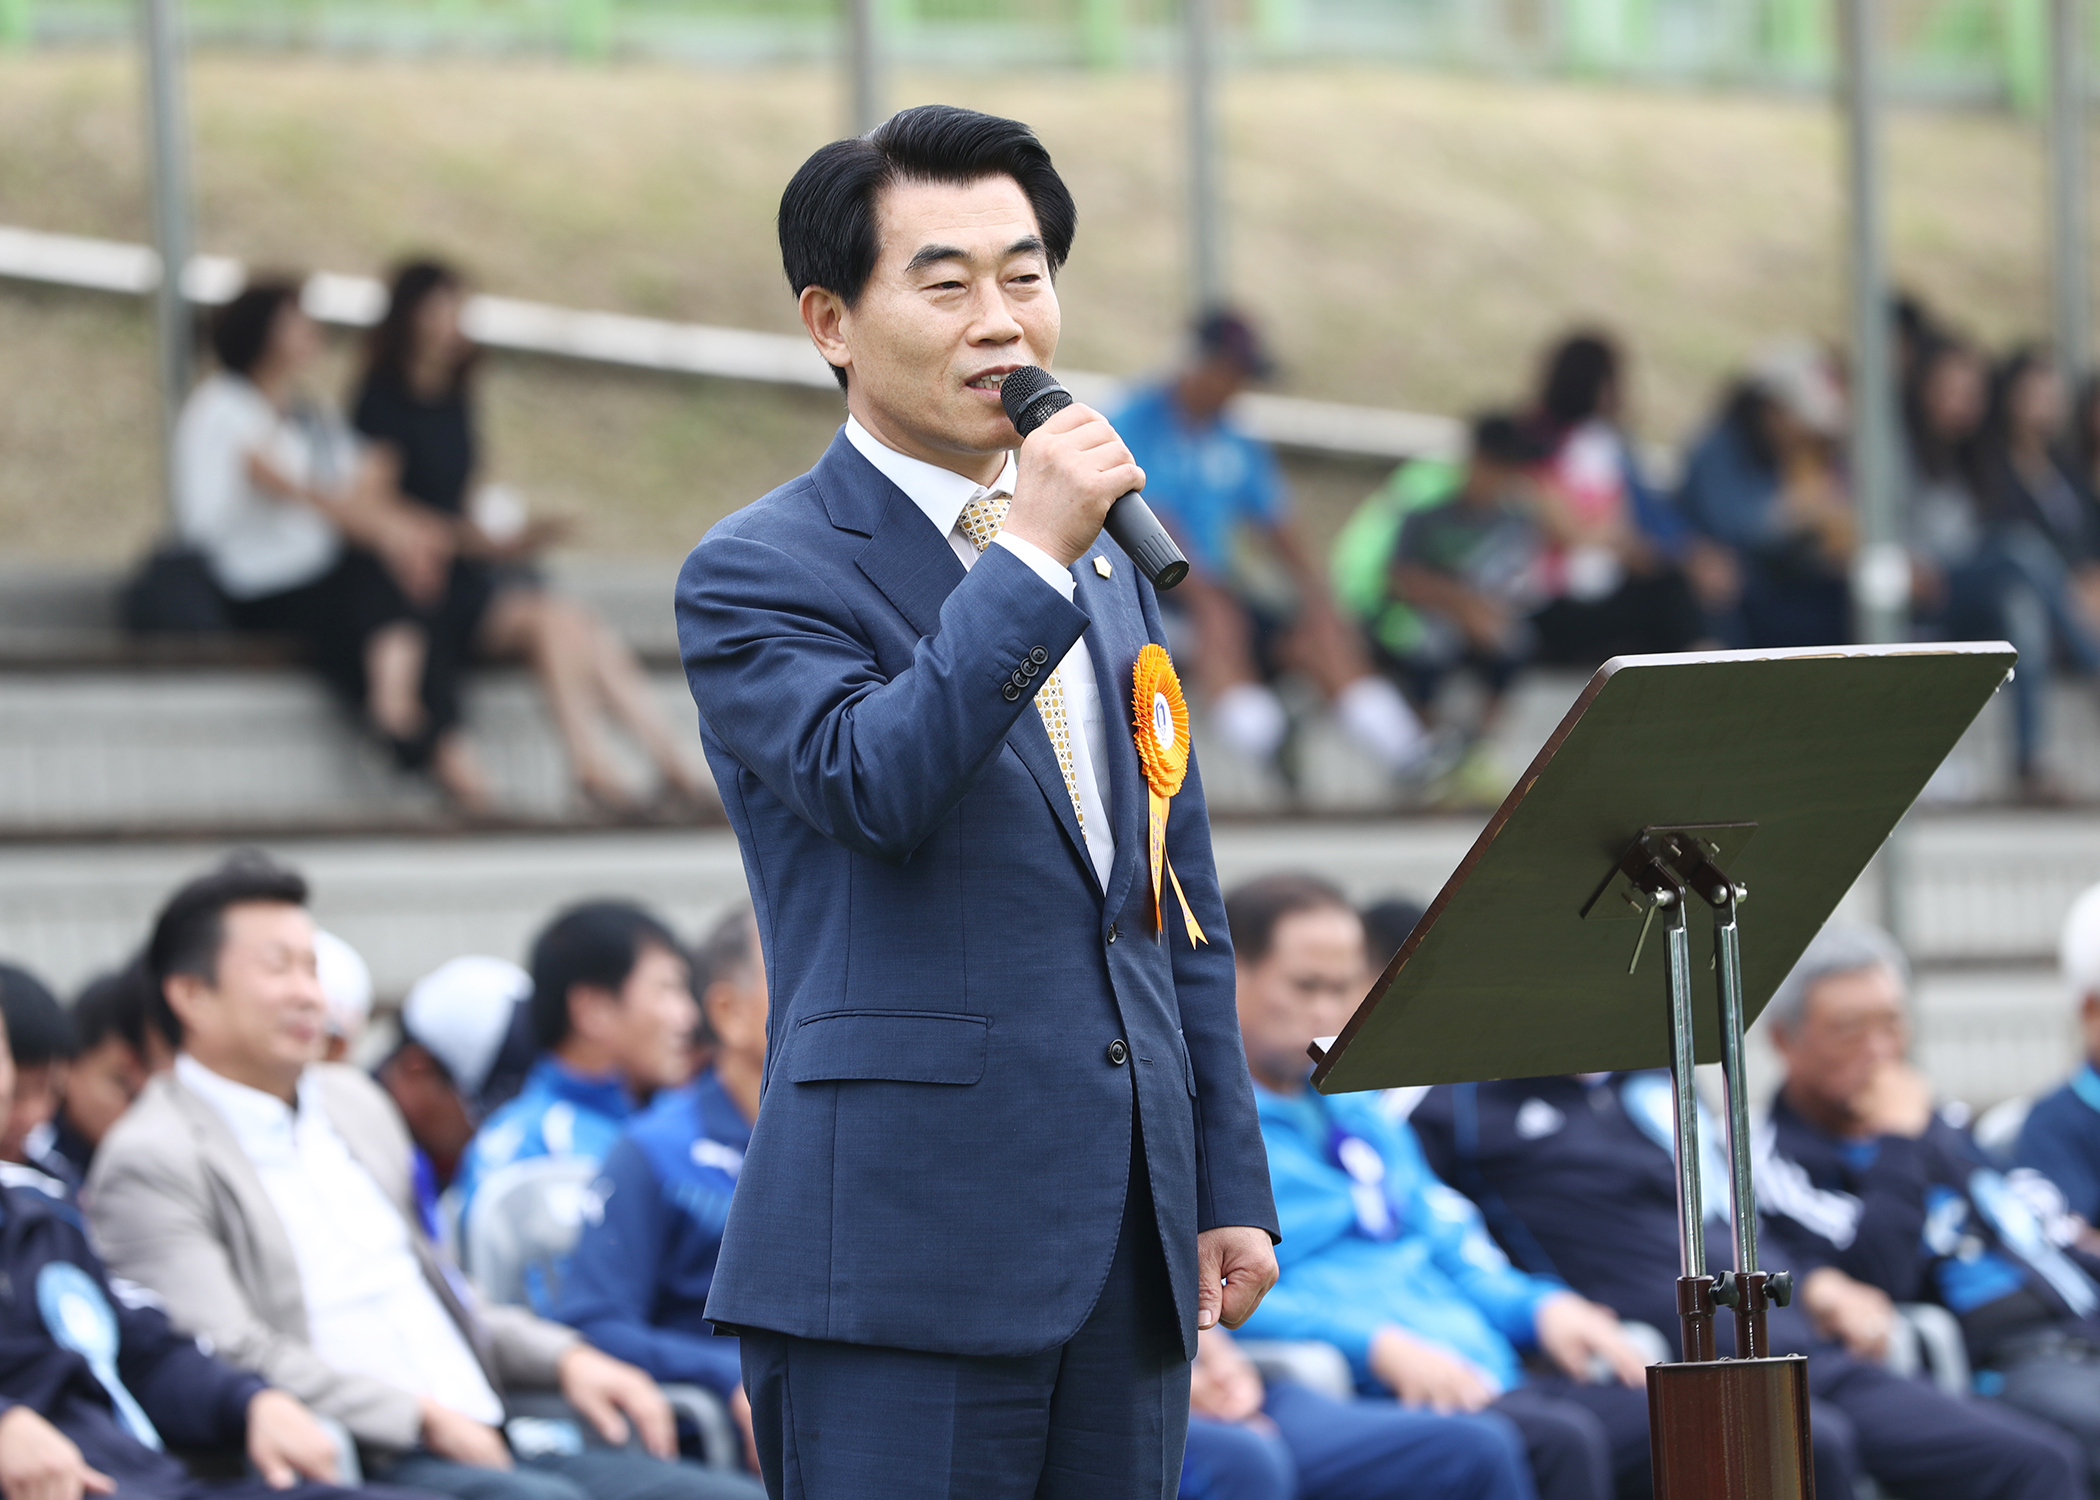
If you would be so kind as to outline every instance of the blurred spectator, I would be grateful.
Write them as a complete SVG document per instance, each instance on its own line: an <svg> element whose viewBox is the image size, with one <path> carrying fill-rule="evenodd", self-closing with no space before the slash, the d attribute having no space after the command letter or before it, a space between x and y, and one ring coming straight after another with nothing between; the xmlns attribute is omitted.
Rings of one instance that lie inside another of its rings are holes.
<svg viewBox="0 0 2100 1500"><path fill-rule="evenodd" d="M1408 1126L1390 1120L1373 1099L1312 1091L1305 1048L1314 1037L1334 1033L1362 992L1366 955L1363 925L1338 890L1310 876L1271 876L1234 890L1225 903L1235 954L1240 1019L1283 1229L1278 1253L1283 1275L1244 1327L1248 1337L1322 1340L1347 1356L1362 1392L1444 1412L1496 1412L1522 1432L1542 1500L1646 1495L1650 1481L1644 1360L1622 1334L1615 1316L1553 1281L1516 1271L1483 1229L1476 1207L1433 1177ZM1527 1375L1519 1351L1539 1353L1568 1374ZM1598 1360L1612 1372L1608 1384L1587 1383Z"/></svg>
<svg viewBox="0 0 2100 1500"><path fill-rule="evenodd" d="M638 806L605 739L600 715L608 712L632 734L651 758L669 795L690 808L702 800L704 784L679 747L633 654L622 640L586 607L547 591L530 562L569 529L562 521L528 520L509 491L479 484L481 449L471 396L478 351L460 326L468 289L458 271L435 261L415 261L394 272L387 310L372 331L352 413L356 428L391 460L400 495L446 529L454 552L442 604L427 618L431 650L455 677L475 654L528 660L545 692L580 794L598 810L625 814Z"/></svg>
<svg viewBox="0 0 2100 1500"><path fill-rule="evenodd" d="M10 1500L78 1500L85 1494L121 1493L130 1500L346 1500L351 1492L333 1487L339 1469L334 1441L292 1396L208 1354L194 1339L177 1334L157 1305L112 1281L88 1240L76 1211L13 1182L0 1182L0 1219L8 1228L0 1247L0 1282L11 1288L0 1323L0 1490ZM245 1450L247 1477L221 1483L199 1479L168 1451L171 1446L204 1456ZM12 1068L0 1055L0 1112L8 1106ZM407 1495L375 1486L358 1492L367 1500L411 1500Z"/></svg>
<svg viewBox="0 0 2100 1500"><path fill-rule="evenodd" d="M152 1022L152 979L141 961L91 981L74 1001L71 1012L77 1050L66 1070L61 1108L56 1118L52 1150L69 1162L77 1179L85 1179L96 1148L154 1074L172 1065L174 1045Z"/></svg>
<svg viewBox="0 0 2100 1500"><path fill-rule="evenodd" d="M1441 1500L1532 1500L1535 1494L1522 1441L1512 1424L1492 1414L1441 1414L1407 1409L1380 1397L1340 1402L1296 1384L1269 1385L1222 1327L1201 1331L1191 1377L1191 1419L1177 1500L1401 1500L1429 1494Z"/></svg>
<svg viewBox="0 0 2100 1500"><path fill-rule="evenodd" d="M1548 449L1537 511L1547 540L1538 582L1546 602L1533 618L1539 661L1589 670L1614 655L1687 650L1707 632L1679 555L1696 558L1716 600L1732 597L1736 584L1724 553L1701 540L1645 481L1623 428L1625 386L1622 358L1614 342L1596 334L1577 334L1548 351L1534 415Z"/></svg>
<svg viewBox="0 0 2100 1500"><path fill-rule="evenodd" d="M456 686L445 679L417 611L441 596L452 547L444 528L394 497L381 464L364 452L337 415L312 401L302 387L322 351L320 332L300 306L296 282L259 279L217 311L211 343L221 368L198 385L184 406L176 434L175 502L180 536L203 554L237 630L291 635L304 645L320 673L391 747L403 768L429 767L448 794L477 806L485 797L479 773L456 730Z"/></svg>
<svg viewBox="0 0 2100 1500"><path fill-rule="evenodd" d="M1911 551L1913 623L1921 634L1938 639L2008 639L2025 662L2048 662L2054 654L2049 611L2030 566L2019 558L2024 545L2004 526L1987 526L1989 484L1979 460L1979 440L1985 424L1988 373L1980 355L1953 335L1939 334L1920 338L1903 395L1905 435L1903 482ZM2016 672L2011 685L2015 734L2015 763L2026 795L2045 795L2048 786L2042 767L2045 717L2052 680L2048 671Z"/></svg>
<svg viewBox="0 0 2100 1500"><path fill-rule="evenodd" d="M427 1231L438 1239L438 1201L454 1181L461 1159L485 1110L482 1094L497 1067L531 992L531 977L514 963L495 957L465 956L451 960L416 982L402 1005L399 1043L374 1073L401 1113L415 1147L415 1188Z"/></svg>
<svg viewBox="0 0 2100 1500"><path fill-rule="evenodd" d="M369 1020L373 995L371 971L361 956L346 941L322 929L315 932L317 975L326 1002L327 1013L322 1061L337 1062L347 1061L354 1052Z"/></svg>
<svg viewBox="0 0 2100 1500"><path fill-rule="evenodd" d="M1373 975L1381 974L1403 946L1425 914L1426 908L1419 902L1407 897L1395 896L1376 902L1365 908L1359 914L1366 933L1367 966Z"/></svg>
<svg viewBox="0 0 2100 1500"><path fill-rule="evenodd" d="M1895 942L1876 930L1833 924L1811 943L1766 1007L1766 1025L1786 1073L1760 1140L1759 1201L1770 1217L1773 1237L1799 1273L1827 1264L1899 1301L1932 1300L1948 1308L1960 1321L1980 1389L2071 1434L2083 1444L2089 1475L2100 1471L2100 1288L2080 1261L2060 1247L2027 1199L2010 1187L1955 1122L1935 1108L1930 1085L1907 1061L1909 970Z"/></svg>
<svg viewBox="0 0 2100 1500"><path fill-rule="evenodd" d="M1531 617L1543 598L1543 563L1536 468L1550 450L1510 415L1490 414L1474 421L1470 454L1448 498L1415 509L1402 520L1388 556L1388 571L1373 638L1381 654L1403 675L1415 702L1432 711L1445 676L1461 668L1477 676L1489 694L1477 731L1484 734L1493 729L1505 691L1539 645Z"/></svg>
<svg viewBox="0 0 2100 1500"><path fill-rule="evenodd" d="M2010 355L1993 374L1987 413L1973 452L1973 474L1998 564L2033 602L2028 611L2011 611L2031 679L2028 694L2016 700L2023 796L2046 803L2067 800L2038 759L2047 681L2059 655L2088 682L2100 678L2100 506L2062 449L2068 436L2065 392L2060 372L2043 350L2028 348ZM2021 626L2023 613L2032 615L2032 624Z"/></svg>
<svg viewBox="0 0 2100 1500"><path fill-rule="evenodd" d="M1742 576L1741 618L1732 645L1778 647L1843 643L1851 638L1850 603L1846 572L1855 541L1855 525L1842 481L1837 449L1845 423L1844 392L1825 352L1805 340L1784 340L1763 349L1693 452L1679 494L1680 510L1701 533L1732 552Z"/></svg>
<svg viewBox="0 0 2100 1500"><path fill-rule="evenodd" d="M700 1384L726 1401L746 1439L748 1467L757 1470L737 1340L706 1322L705 1307L736 1182L759 1106L767 1037L767 988L756 923L749 905L742 905L720 920L695 957L702 1024L712 1046L713 1065L688 1086L660 1095L608 1153L595 1193L603 1212L587 1222L571 1257L554 1313L605 1350L646 1370L661 1381Z"/></svg>
<svg viewBox="0 0 2100 1500"><path fill-rule="evenodd" d="M690 1037L700 1017L690 988L690 964L677 940L660 920L633 904L611 901L587 903L562 912L535 940L531 957L533 1030L542 1053L518 1096L487 1117L469 1147L456 1175L461 1215L468 1213L475 1190L488 1175L514 1162L552 1155L580 1156L601 1162L640 1105L656 1092L686 1083Z"/></svg>
<svg viewBox="0 0 2100 1500"><path fill-rule="evenodd" d="M33 1180L27 1184L58 1197L69 1197L80 1183L69 1161L54 1150L54 1120L64 1090L67 1066L78 1048L71 1020L65 1009L40 979L16 965L0 963L0 1016L4 1016L14 1079L10 1107L0 1128L0 1163L13 1164L52 1180L50 1186ZM7 1180L25 1181L18 1172Z"/></svg>
<svg viewBox="0 0 2100 1500"><path fill-rule="evenodd" d="M2014 1156L2016 1167L2041 1174L2055 1187L2068 1211L2082 1221L2081 1246L2090 1251L2100 1248L2093 1231L2100 1223L2100 884L2083 891L2064 920L2059 953L2060 975L2077 1002L2085 1058L2069 1082L2035 1104L2022 1126Z"/></svg>
<svg viewBox="0 0 2100 1500"><path fill-rule="evenodd" d="M1559 1280L1674 1344L1680 1333L1674 1292L1680 1270L1671 1084L1666 1071L1644 1071L1436 1086L1407 1115L1440 1177L1480 1203L1497 1241L1524 1270ZM1807 1354L1817 1493L1849 1498L1868 1474L1892 1493L1918 1500L2033 1500L2078 1493L2083 1460L2059 1432L1990 1403L1947 1396L1923 1377L1898 1377L1883 1364L1896 1314L1890 1297L1826 1265L1806 1271L1789 1307L1771 1309L1767 1326L1772 1352ZM1711 1267L1734 1264L1721 1128L1702 1108L1703 1228ZM1761 1236L1763 1269L1787 1269L1787 1256L1770 1236ZM1733 1319L1722 1317L1713 1329L1724 1358L1734 1350ZM1611 1204L1612 1233L1597 1233L1598 1207ZM1759 1179L1759 1196L1782 1187Z"/></svg>
<svg viewBox="0 0 2100 1500"><path fill-rule="evenodd" d="M408 1137L386 1096L358 1070L313 1062L325 1022L302 877L249 855L187 883L162 907L147 950L169 1025L182 1039L173 1071L154 1080L101 1147L88 1194L95 1234L113 1268L161 1296L180 1326L344 1424L363 1446L373 1478L471 1500L701 1500L750 1490L675 1462L675 1423L649 1377L521 1309L484 1305L423 1234L414 1216ZM558 1388L606 1446L506 1444L503 1389ZM623 1447L636 1434L646 1452Z"/></svg>
<svg viewBox="0 0 2100 1500"><path fill-rule="evenodd" d="M1235 313L1219 311L1197 324L1192 355L1175 377L1138 392L1113 420L1146 475L1145 499L1181 545L1193 565L1189 577L1161 602L1186 618L1195 635L1194 670L1217 730L1238 752L1261 764L1273 761L1289 730L1288 714L1267 679L1285 671L1301 672L1333 706L1343 728L1391 774L1410 775L1423 771L1431 749L1418 721L1393 686L1372 670L1360 635L1336 610L1325 584L1288 517L1284 480L1269 447L1237 428L1225 411L1233 398L1272 367L1251 325Z"/></svg>

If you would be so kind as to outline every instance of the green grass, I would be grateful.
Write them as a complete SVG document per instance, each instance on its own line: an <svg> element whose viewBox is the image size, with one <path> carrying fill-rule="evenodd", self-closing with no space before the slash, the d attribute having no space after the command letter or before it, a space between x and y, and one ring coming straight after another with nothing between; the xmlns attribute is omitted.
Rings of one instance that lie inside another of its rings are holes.
<svg viewBox="0 0 2100 1500"><path fill-rule="evenodd" d="M1458 412L1520 392L1544 338L1578 321L1621 329L1636 354L1635 405L1645 435L1675 441L1697 424L1726 373L1764 336L1799 328L1836 338L1843 329L1841 186L1835 119L1821 101L1462 80L1375 68L1244 71L1225 90L1233 284L1274 334L1287 392L1361 403ZM250 55L201 57L191 75L201 246L267 265L375 272L404 251L434 249L464 260L490 290L586 306L793 332L770 222L780 186L806 152L838 132L839 81L824 72L351 60ZM837 414L823 394L646 378L544 362L492 361L487 388L493 468L537 500L590 517L583 545L610 549L681 549L714 517L807 465ZM1080 241L1062 284L1065 364L1139 374L1170 359L1185 309L1177 96L1163 75L1036 73L899 79L897 103L939 98L1013 113L1039 126L1081 205ZM119 556L155 525L147 324L140 309L112 301L0 289L0 547L56 555ZM1999 113L1903 112L1891 120L1891 237L1899 276L1994 342L2039 331L2046 317L2042 152L2035 130ZM116 54L0 54L0 222L134 240L146 235L136 72ZM1347 465L1302 468L1315 528L1324 531L1369 476Z"/></svg>

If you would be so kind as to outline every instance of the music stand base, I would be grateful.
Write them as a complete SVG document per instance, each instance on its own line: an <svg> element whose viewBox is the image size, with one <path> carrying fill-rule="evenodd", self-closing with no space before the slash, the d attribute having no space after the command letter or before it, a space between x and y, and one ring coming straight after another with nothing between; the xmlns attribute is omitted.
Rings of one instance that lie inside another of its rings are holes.
<svg viewBox="0 0 2100 1500"><path fill-rule="evenodd" d="M1653 1365L1647 1369L1655 1500L1815 1500L1805 1356Z"/></svg>

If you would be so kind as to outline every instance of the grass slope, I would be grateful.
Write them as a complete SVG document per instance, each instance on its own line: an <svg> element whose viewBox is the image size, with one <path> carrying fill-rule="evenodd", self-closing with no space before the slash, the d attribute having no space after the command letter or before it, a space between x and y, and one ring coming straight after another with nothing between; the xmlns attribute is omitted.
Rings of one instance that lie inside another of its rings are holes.
<svg viewBox="0 0 2100 1500"><path fill-rule="evenodd" d="M1474 81L1377 69L1324 68L1237 74L1225 91L1233 283L1274 332L1289 392L1366 403L1452 411L1510 397L1526 380L1540 340L1576 320L1620 328L1638 353L1636 404L1649 436L1674 440L1696 424L1724 372L1764 335L1797 327L1836 336L1844 318L1838 141L1832 112L1815 101ZM791 332L770 224L779 187L805 153L834 134L842 103L829 73L245 56L200 57L191 74L201 245L263 264L374 271L405 250L438 249L471 265L489 289L587 306ZM496 467L545 505L589 514L585 545L614 550L682 548L709 520L804 466L837 415L825 397L503 360L490 366L487 396ZM1169 77L1041 72L980 81L948 74L898 80L899 103L939 98L1015 114L1036 123L1069 177L1082 208L1080 241L1063 283L1066 363L1135 374L1169 358L1184 307L1177 100ZM0 290L0 547L57 555L121 556L152 532L155 514L147 324L139 310L109 300ZM2042 154L2036 130L1999 114L1904 113L1890 124L1892 241L1899 276L1993 341L2033 332L2046 318ZM0 56L0 222L128 239L146 236L137 76L121 55L52 53ZM1301 468L1320 531L1367 477L1346 465Z"/></svg>

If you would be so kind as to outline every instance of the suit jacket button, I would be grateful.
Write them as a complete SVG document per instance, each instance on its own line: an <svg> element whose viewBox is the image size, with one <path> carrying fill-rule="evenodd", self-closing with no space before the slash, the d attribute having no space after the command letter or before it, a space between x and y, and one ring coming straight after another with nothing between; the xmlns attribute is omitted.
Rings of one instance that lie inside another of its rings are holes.
<svg viewBox="0 0 2100 1500"><path fill-rule="evenodd" d="M1037 676L1041 669L1039 665L1032 660L1025 660L1018 671L1028 679L1032 680Z"/></svg>
<svg viewBox="0 0 2100 1500"><path fill-rule="evenodd" d="M1118 929L1115 924L1111 924L1106 934L1106 942L1112 946L1117 940L1118 934Z"/></svg>
<svg viewBox="0 0 2100 1500"><path fill-rule="evenodd" d="M1029 653L1029 660L1039 667L1047 663L1048 657L1047 650L1040 646L1031 649Z"/></svg>
<svg viewBox="0 0 2100 1500"><path fill-rule="evenodd" d="M1126 1063L1128 1052L1125 1042L1120 1038L1111 1042L1107 1049L1107 1058L1112 1065L1121 1066Z"/></svg>
<svg viewBox="0 0 2100 1500"><path fill-rule="evenodd" d="M1010 681L1002 685L1001 692L1004 699L1009 702L1017 701L1020 694L1020 689Z"/></svg>

